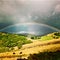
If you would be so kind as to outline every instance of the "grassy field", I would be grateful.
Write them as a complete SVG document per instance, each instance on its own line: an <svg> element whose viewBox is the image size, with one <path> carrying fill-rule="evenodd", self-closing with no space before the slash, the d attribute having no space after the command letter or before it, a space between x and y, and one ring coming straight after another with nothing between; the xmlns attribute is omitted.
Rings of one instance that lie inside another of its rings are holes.
<svg viewBox="0 0 60 60"><path fill-rule="evenodd" d="M27 38L25 36L17 34L4 33L0 32L0 53L10 51L14 50L19 49L23 46L21 45L32 43L32 41L31 40L27 40Z"/></svg>
<svg viewBox="0 0 60 60"><path fill-rule="evenodd" d="M17 60L17 58L28 58L30 56L31 53L33 55L33 54L38 54L42 52L56 52L56 51L60 51L60 43L56 43L56 42L60 42L60 39L57 39L57 40L53 40L54 41L50 40L46 42L46 41L41 41L40 43L39 41L35 41L32 43L31 44L27 44L22 47L22 48L16 51L6 52L5 53L0 53L0 57L1 59L7 59L8 60L8 59L11 59L12 60L14 59L14 60ZM13 54L14 52L15 54ZM38 42L36 43L36 42ZM38 44L37 43L38 43Z"/></svg>
<svg viewBox="0 0 60 60"><path fill-rule="evenodd" d="M35 40L31 39L32 43L26 44L25 45L22 45L22 47L20 49L17 49L17 50L13 50L9 52L0 53L0 60L18 60L18 59L21 59L21 60L34 60L35 59L35 60L39 60L40 59L40 60L49 60L49 58L51 58L50 60L54 60L54 58L57 60L58 60L58 57L60 59L60 33L57 32L57 33L55 32L56 33L49 34L44 36L43 36L40 38L39 39L34 39ZM47 37L52 37L52 39L49 39ZM49 57L50 55L49 55L51 51L51 57ZM27 38L27 40L29 39L30 40L30 38ZM59 55L58 55L58 52L59 52ZM40 56L42 56L42 58ZM44 59L43 57L45 57ZM54 58L53 58L54 55ZM38 57L39 56L39 57ZM46 56L47 56L47 57ZM56 56L57 56L57 57ZM40 58L39 57L40 57ZM49 57L49 58L48 58ZM55 57L56 57L56 58ZM43 59L42 59L43 58ZM57 58L57 59L56 58Z"/></svg>

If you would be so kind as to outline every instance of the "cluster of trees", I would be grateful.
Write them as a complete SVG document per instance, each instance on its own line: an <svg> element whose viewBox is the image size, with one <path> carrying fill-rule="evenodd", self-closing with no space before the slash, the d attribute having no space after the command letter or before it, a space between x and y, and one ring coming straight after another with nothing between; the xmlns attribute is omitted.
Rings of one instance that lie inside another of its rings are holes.
<svg viewBox="0 0 60 60"><path fill-rule="evenodd" d="M0 52L3 51L7 51L15 49L13 48L17 46L19 48L23 47L21 46L28 43L31 43L31 41L26 39L26 37L21 35L16 34L4 33L0 32Z"/></svg>
<svg viewBox="0 0 60 60"><path fill-rule="evenodd" d="M31 35L30 36L31 39L33 39L37 40L35 39L46 40L56 39L60 38L60 32L54 32L43 36L39 36Z"/></svg>
<svg viewBox="0 0 60 60"><path fill-rule="evenodd" d="M60 32L55 32L42 36L31 35L31 34L26 35L24 36L28 37L33 40L49 40L56 39L60 38Z"/></svg>

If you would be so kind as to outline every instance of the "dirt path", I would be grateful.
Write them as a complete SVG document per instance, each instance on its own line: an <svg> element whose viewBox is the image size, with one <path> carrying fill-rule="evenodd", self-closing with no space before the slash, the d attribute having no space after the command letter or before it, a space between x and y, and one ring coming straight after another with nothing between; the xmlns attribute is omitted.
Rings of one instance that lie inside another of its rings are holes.
<svg viewBox="0 0 60 60"><path fill-rule="evenodd" d="M21 47L22 50L31 48L39 46L44 46L54 44L60 44L60 39L58 39L54 40L56 39L45 42L47 41L44 41L34 40L33 43L29 44L23 45L22 49Z"/></svg>

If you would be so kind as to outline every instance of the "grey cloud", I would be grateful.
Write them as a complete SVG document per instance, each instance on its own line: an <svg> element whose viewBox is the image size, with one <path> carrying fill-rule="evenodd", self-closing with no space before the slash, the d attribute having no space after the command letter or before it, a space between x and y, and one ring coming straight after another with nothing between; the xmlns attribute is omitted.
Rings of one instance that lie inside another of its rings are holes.
<svg viewBox="0 0 60 60"><path fill-rule="evenodd" d="M26 22L36 22L37 21L38 22L45 18L49 17L49 15L50 17L53 11L54 13L54 8L56 11L57 9L55 9L56 4L57 4L58 1L56 0L0 0L0 17L1 15L2 14L3 14L1 18L0 18L0 22L7 21L5 22L10 21L8 22L12 21L13 23L16 22L14 23L19 22L23 22L21 23ZM4 18L4 16L5 16L5 17ZM37 17L37 18L36 19L36 17Z"/></svg>

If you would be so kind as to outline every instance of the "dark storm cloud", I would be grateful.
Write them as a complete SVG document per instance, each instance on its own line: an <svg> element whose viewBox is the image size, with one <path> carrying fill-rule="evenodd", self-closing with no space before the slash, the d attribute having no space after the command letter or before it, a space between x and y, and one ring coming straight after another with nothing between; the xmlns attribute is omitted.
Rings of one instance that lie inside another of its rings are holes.
<svg viewBox="0 0 60 60"><path fill-rule="evenodd" d="M13 22L13 23L16 23L19 22L19 23L24 23L24 22L42 22L43 23L44 22L45 23L47 20L46 20L48 17L50 17L51 15L55 15L56 13L60 13L60 3L59 3L60 2L59 0L0 0L0 22L4 22L5 21L5 22ZM44 21L45 20L45 21Z"/></svg>

